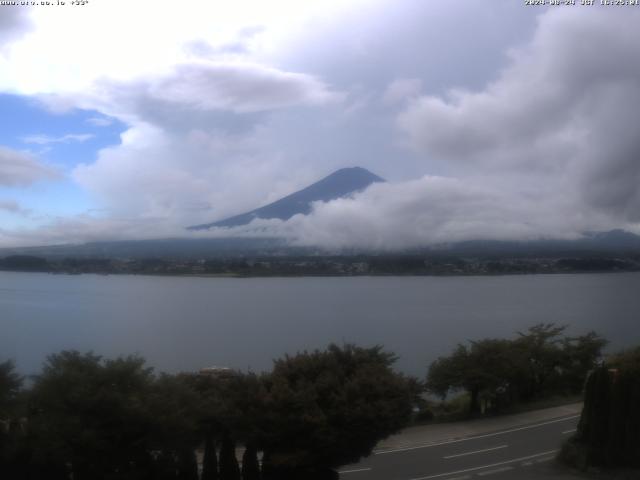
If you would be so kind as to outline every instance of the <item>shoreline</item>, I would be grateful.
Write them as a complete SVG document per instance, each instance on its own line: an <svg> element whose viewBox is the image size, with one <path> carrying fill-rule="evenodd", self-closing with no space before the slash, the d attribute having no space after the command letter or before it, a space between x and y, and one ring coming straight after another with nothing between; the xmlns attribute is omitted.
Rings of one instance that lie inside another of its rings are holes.
<svg viewBox="0 0 640 480"><path fill-rule="evenodd" d="M264 274L216 273L132 272L123 271L115 272L86 271L78 272L35 270L20 270L0 269L0 272L7 273L42 274L70 276L86 275L107 276L138 276L161 277L202 278L232 278L236 279L259 278L380 278L400 277L413 278L460 278L483 277L508 277L537 276L578 275L627 274L640 273L640 269L636 270L622 270L618 271L604 270L545 271L489 273L476 272L472 273L404 273L400 272L388 273L373 273L351 274L329 273L296 273L286 274L282 273Z"/></svg>

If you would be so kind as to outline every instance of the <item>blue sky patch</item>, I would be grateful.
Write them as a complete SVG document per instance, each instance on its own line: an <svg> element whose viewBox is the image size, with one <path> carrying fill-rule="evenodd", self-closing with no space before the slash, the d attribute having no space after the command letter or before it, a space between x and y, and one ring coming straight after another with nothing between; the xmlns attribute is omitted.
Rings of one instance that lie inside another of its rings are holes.
<svg viewBox="0 0 640 480"><path fill-rule="evenodd" d="M126 130L126 126L114 118L104 116L98 112L77 109L61 114L51 112L33 98L6 94L0 94L0 110L4 121L0 133L0 145L19 151L30 153L43 163L53 166L63 174L59 180L42 181L25 188L0 187L0 200L9 200L17 202L24 210L20 212L1 212L2 224L7 227L38 223L37 218L44 219L48 217L67 216L85 212L94 207L93 203L87 194L71 180L68 174L78 165L83 163L88 164L95 161L99 150L109 146L120 144L120 134Z"/></svg>
<svg viewBox="0 0 640 480"><path fill-rule="evenodd" d="M98 151L103 148L120 143L120 135L127 127L114 118L104 116L96 111L76 110L61 114L52 113L32 98L14 95L0 94L0 110L5 121L0 131L0 144L19 151L29 151L47 163L70 169L81 163L90 163L95 161Z"/></svg>

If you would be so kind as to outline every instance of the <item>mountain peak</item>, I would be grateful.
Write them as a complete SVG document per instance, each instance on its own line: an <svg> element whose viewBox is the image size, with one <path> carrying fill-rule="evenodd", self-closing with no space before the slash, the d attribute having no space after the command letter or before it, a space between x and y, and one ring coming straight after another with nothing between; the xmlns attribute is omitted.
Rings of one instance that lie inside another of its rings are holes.
<svg viewBox="0 0 640 480"><path fill-rule="evenodd" d="M267 219L276 219L287 220L297 214L309 214L311 210L311 203L318 201L325 202L339 198L345 197L363 190L374 183L384 182L385 180L364 168L358 166L339 169L315 183L303 189L293 193L263 207L238 215L211 223L188 227L189 230L203 230L215 227L233 227L247 224L256 218Z"/></svg>

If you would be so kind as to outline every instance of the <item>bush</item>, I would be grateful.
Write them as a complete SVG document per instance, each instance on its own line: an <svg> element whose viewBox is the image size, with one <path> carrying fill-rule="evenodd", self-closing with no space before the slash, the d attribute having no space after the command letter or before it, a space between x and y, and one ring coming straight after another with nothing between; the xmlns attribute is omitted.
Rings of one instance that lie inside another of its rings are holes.
<svg viewBox="0 0 640 480"><path fill-rule="evenodd" d="M410 420L415 396L414 383L390 369L395 357L378 347L366 349L347 344L342 348L332 344L326 351L305 352L276 361L271 376L266 380L267 390L263 444L266 464L285 475L285 471L333 468L357 461L362 457L370 454L377 442L406 426Z"/></svg>

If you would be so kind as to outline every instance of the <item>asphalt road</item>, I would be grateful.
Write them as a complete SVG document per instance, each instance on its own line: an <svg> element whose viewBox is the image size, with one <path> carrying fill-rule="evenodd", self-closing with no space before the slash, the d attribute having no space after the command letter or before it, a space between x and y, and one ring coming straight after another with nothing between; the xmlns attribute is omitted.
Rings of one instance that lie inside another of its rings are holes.
<svg viewBox="0 0 640 480"><path fill-rule="evenodd" d="M342 468L340 472L340 479L347 480L459 480L491 479L502 480L538 478L549 478L549 475L543 474L545 464L551 463L561 445L575 430L579 416L573 415L453 440L379 451L359 463ZM566 478L561 475L550 474L552 478Z"/></svg>

